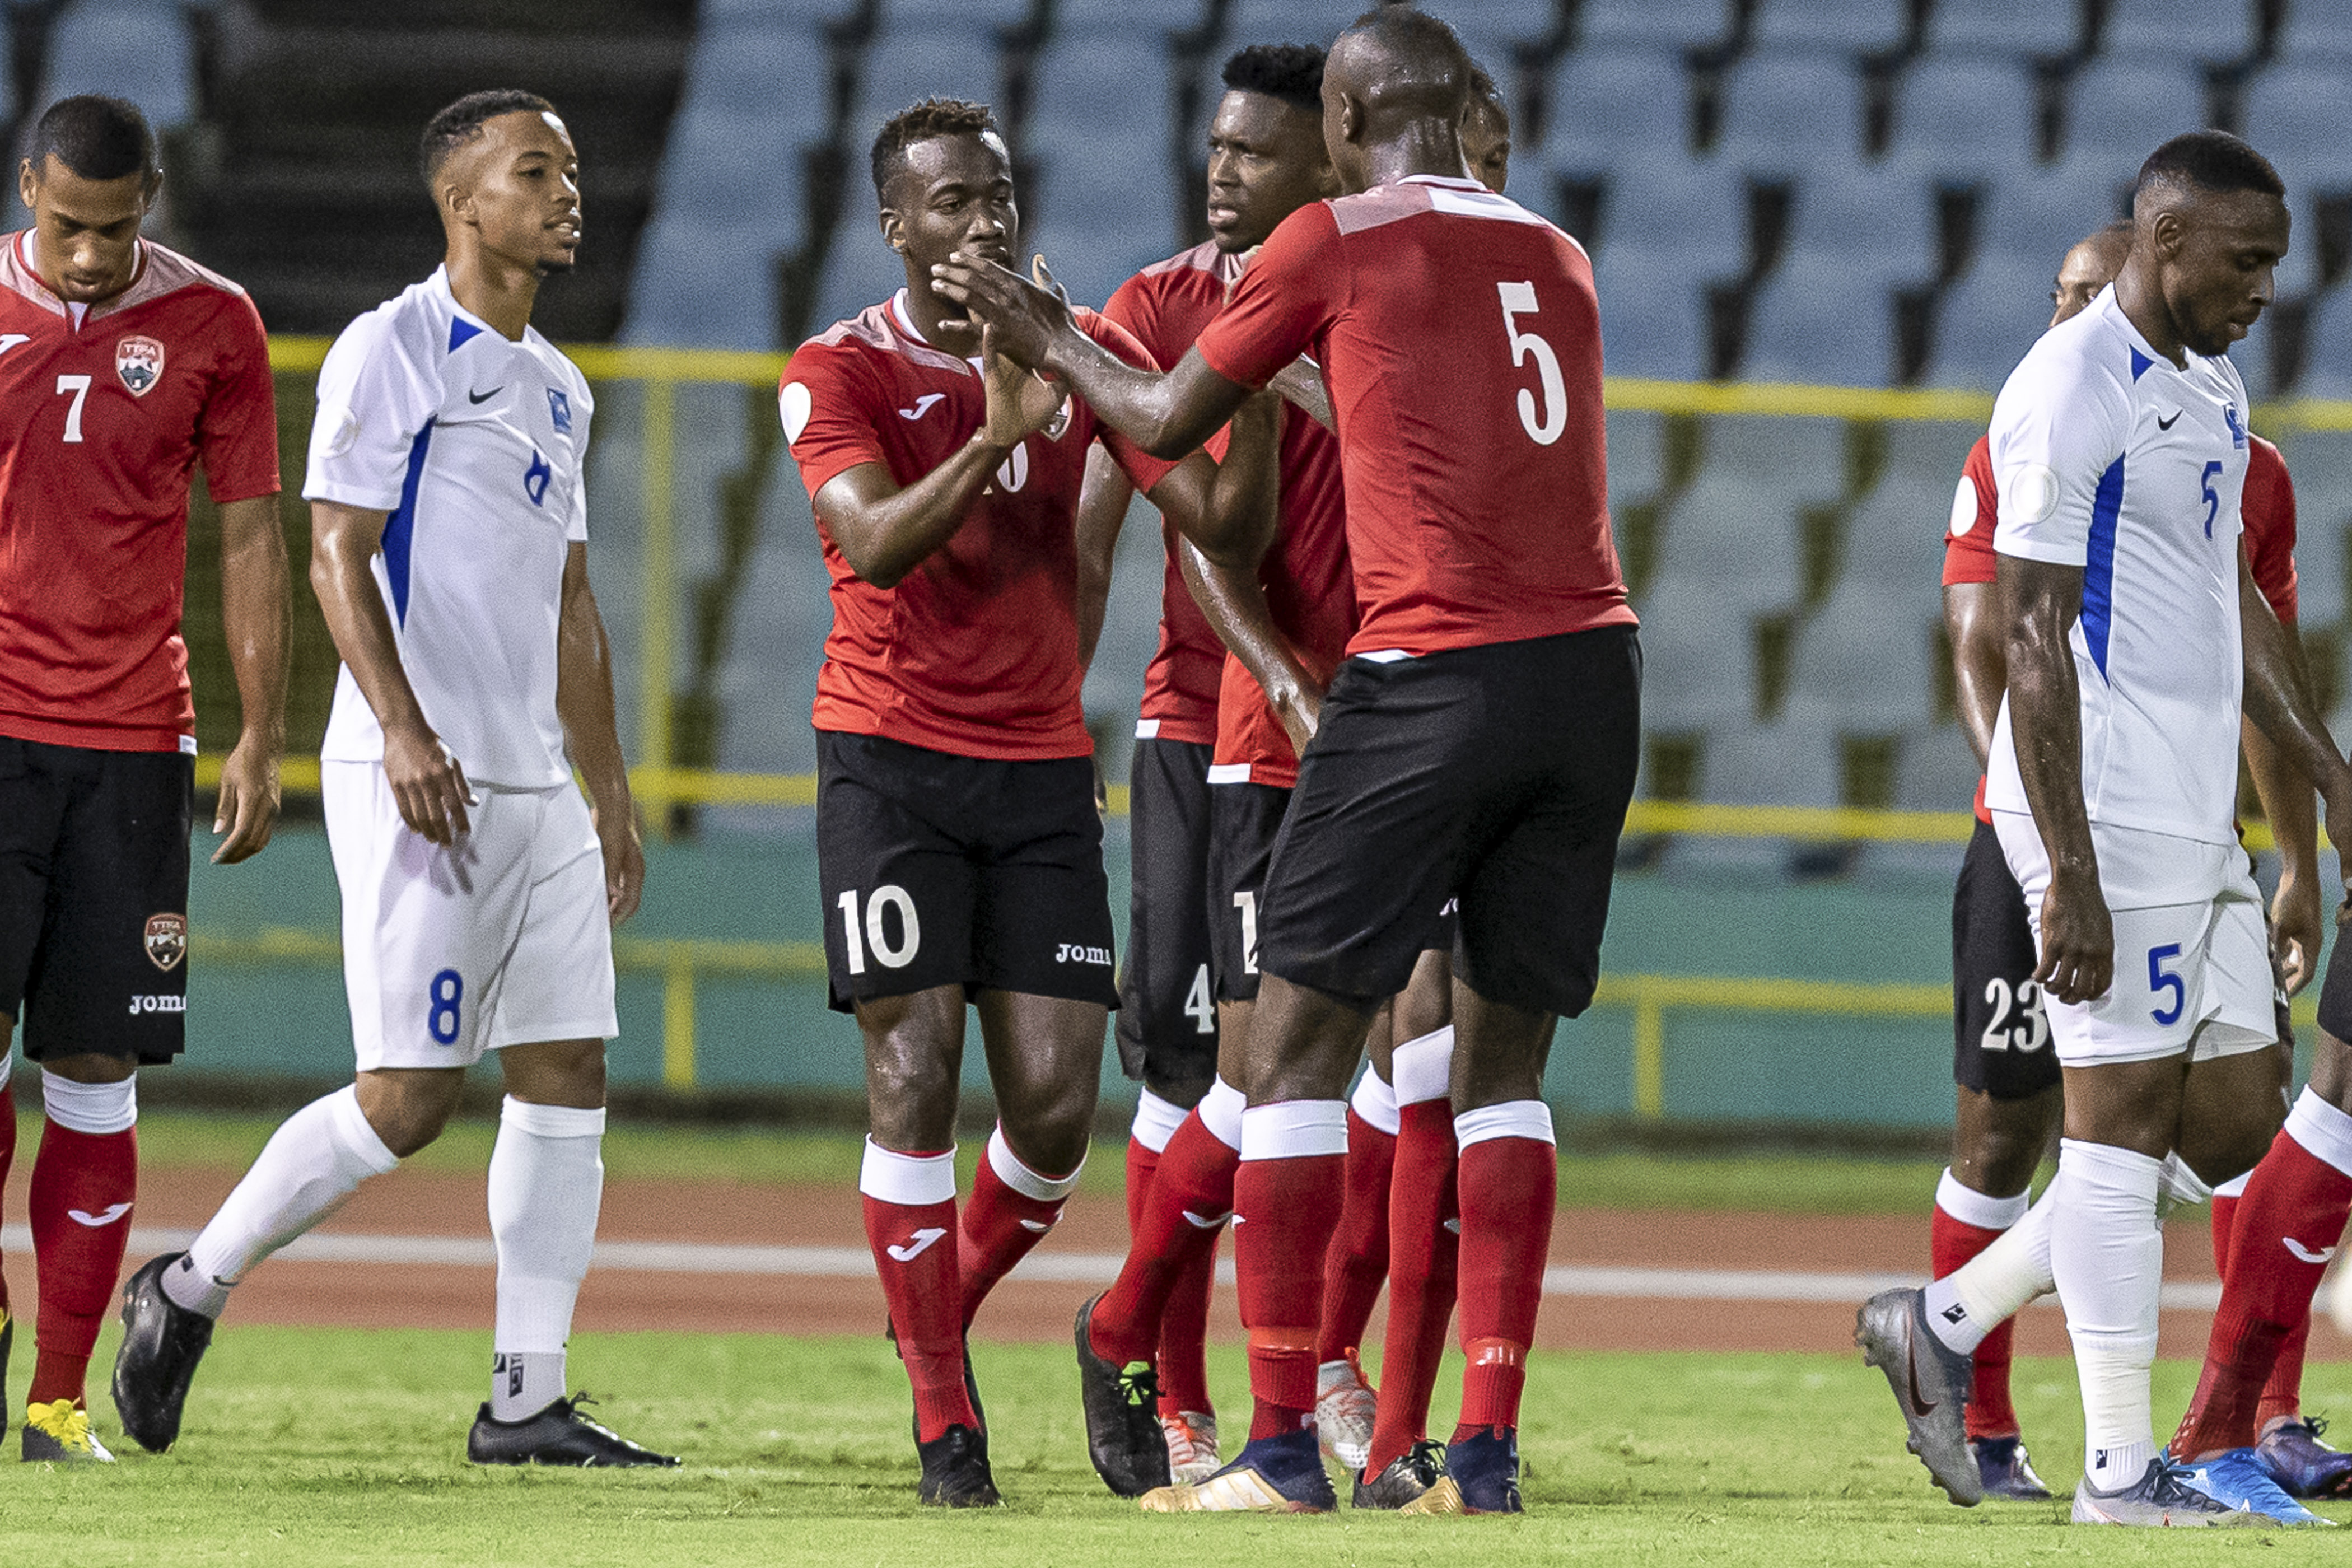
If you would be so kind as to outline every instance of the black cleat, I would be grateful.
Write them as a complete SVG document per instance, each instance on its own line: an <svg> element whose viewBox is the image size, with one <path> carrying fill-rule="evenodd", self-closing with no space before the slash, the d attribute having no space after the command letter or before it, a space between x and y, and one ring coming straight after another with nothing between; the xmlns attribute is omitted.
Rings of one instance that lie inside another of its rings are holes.
<svg viewBox="0 0 2352 1568"><path fill-rule="evenodd" d="M467 1456L471 1463L512 1465L531 1464L586 1468L664 1468L679 1466L679 1458L656 1453L627 1440L579 1412L579 1406L594 1402L584 1392L568 1400L560 1398L532 1416L512 1423L495 1420L487 1403L481 1405L467 1438Z"/></svg>
<svg viewBox="0 0 2352 1568"><path fill-rule="evenodd" d="M177 1253L157 1257L142 1267L123 1284L120 1317L125 1330L112 1375L111 1393L123 1431L142 1447L158 1454L168 1450L177 1438L191 1380L215 1329L214 1320L179 1306L164 1293L161 1282L165 1271L184 1256Z"/></svg>
<svg viewBox="0 0 2352 1568"><path fill-rule="evenodd" d="M1422 1513L1459 1513L1462 1510L1460 1492L1444 1472L1445 1447L1424 1438L1376 1474L1360 1473L1355 1479L1351 1501L1353 1509Z"/></svg>
<svg viewBox="0 0 2352 1568"><path fill-rule="evenodd" d="M1166 1438L1158 1420L1156 1372L1148 1361L1116 1366L1095 1352L1090 1342L1091 1315L1101 1298L1097 1295L1081 1307L1076 1318L1075 1337L1090 1459L1098 1475L1116 1496L1131 1499L1172 1485Z"/></svg>
<svg viewBox="0 0 2352 1568"><path fill-rule="evenodd" d="M937 1440L917 1444L922 1468L918 1497L924 1505L947 1508L978 1508L1000 1506L1002 1500L992 1480L984 1435L959 1423L949 1426Z"/></svg>

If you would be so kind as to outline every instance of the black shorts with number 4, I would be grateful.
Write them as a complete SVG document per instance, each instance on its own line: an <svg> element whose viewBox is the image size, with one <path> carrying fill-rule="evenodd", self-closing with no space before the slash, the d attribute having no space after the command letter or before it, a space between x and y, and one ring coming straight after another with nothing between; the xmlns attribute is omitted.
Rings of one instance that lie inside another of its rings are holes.
<svg viewBox="0 0 2352 1568"><path fill-rule="evenodd" d="M1207 879L1212 827L1208 774L1214 748L1205 743L1139 736L1134 745L1129 790L1131 895L1129 936L1118 983L1120 999L1115 1036L1126 1076L1158 1088L1202 1080L1214 1073L1219 1037L1212 988L1211 932L1204 914L1211 894Z"/></svg>
<svg viewBox="0 0 2352 1568"><path fill-rule="evenodd" d="M0 737L0 1015L23 1021L25 1054L34 1061L95 1053L152 1065L168 1062L183 1050L186 983L188 860L194 784L193 758L183 753L100 751Z"/></svg>
<svg viewBox="0 0 2352 1568"><path fill-rule="evenodd" d="M2040 989L2032 977L2038 963L2021 889L2009 868L1994 828L1979 820L1967 848L1956 889L1952 918L1955 1017L1955 1081L1962 1087L2005 1101L2030 1098L2061 1083L2063 1074L2052 1039Z"/></svg>
<svg viewBox="0 0 2352 1568"><path fill-rule="evenodd" d="M1090 758L1012 761L966 758L873 736L819 731L818 844L831 1005L854 1012L856 1003L952 984L1092 1003L1116 1008L1113 931Z"/></svg>

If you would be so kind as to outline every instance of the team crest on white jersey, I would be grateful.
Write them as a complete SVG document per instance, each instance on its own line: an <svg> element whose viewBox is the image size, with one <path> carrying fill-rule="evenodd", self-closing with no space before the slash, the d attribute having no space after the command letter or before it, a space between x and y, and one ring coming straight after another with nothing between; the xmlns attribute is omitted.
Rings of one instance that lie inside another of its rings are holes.
<svg viewBox="0 0 2352 1568"><path fill-rule="evenodd" d="M116 353L116 368L122 384L135 396L142 396L159 382L165 361L165 350L159 341L144 336L135 335L120 340Z"/></svg>
<svg viewBox="0 0 2352 1568"><path fill-rule="evenodd" d="M548 388L547 392L553 428L560 433L570 433L573 427L567 393L560 389Z"/></svg>
<svg viewBox="0 0 2352 1568"><path fill-rule="evenodd" d="M184 914L167 912L153 915L144 923L143 944L145 953L159 970L168 973L179 965L186 952L188 925Z"/></svg>

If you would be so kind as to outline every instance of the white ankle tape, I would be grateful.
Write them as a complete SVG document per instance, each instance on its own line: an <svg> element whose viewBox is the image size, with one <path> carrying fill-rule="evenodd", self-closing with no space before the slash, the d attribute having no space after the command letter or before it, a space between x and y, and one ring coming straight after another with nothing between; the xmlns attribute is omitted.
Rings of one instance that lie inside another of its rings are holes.
<svg viewBox="0 0 2352 1568"><path fill-rule="evenodd" d="M1402 1106L1445 1099L1450 1091L1450 1073L1454 1037L1454 1029L1450 1025L1397 1046L1392 1053L1391 1078L1397 1101Z"/></svg>
<svg viewBox="0 0 2352 1568"><path fill-rule="evenodd" d="M1980 1230L2004 1231L2022 1219L2030 1207L2030 1193L2021 1193L2007 1199L1984 1194L1962 1184L1948 1166L1939 1180L1935 1205L1955 1220Z"/></svg>
<svg viewBox="0 0 2352 1568"><path fill-rule="evenodd" d="M1130 1131L1133 1140L1156 1153L1164 1152L1167 1143L1186 1115L1186 1110L1163 1099L1146 1088L1140 1092Z"/></svg>
<svg viewBox="0 0 2352 1568"><path fill-rule="evenodd" d="M1020 1160L1009 1147L1001 1125L992 1130L987 1147L987 1157L992 1171L1005 1185L1021 1195L1038 1202L1057 1202L1068 1196L1078 1183L1086 1163L1083 1155L1077 1167L1063 1177L1048 1177L1034 1171Z"/></svg>
<svg viewBox="0 0 2352 1568"><path fill-rule="evenodd" d="M2352 1175L2352 1117L2306 1086L2285 1119L2285 1131L2307 1152L2347 1175Z"/></svg>
<svg viewBox="0 0 2352 1568"><path fill-rule="evenodd" d="M956 1195L955 1149L935 1155L900 1153L885 1149L868 1137L866 1142L858 1188L862 1195L905 1206L924 1206L954 1200Z"/></svg>
<svg viewBox="0 0 2352 1568"><path fill-rule="evenodd" d="M1242 1119L1241 1159L1245 1162L1343 1155L1347 1149L1346 1104L1343 1100L1289 1100L1246 1109Z"/></svg>
<svg viewBox="0 0 2352 1568"><path fill-rule="evenodd" d="M2184 1162L2177 1152L2168 1152L2158 1167L2158 1218L2168 1218L2178 1210L2204 1204L2213 1195L2213 1190Z"/></svg>
<svg viewBox="0 0 2352 1568"><path fill-rule="evenodd" d="M607 1111L603 1108L576 1108L522 1101L509 1094L502 1101L500 1117L501 1122L535 1136L552 1138L601 1137L606 1130Z"/></svg>
<svg viewBox="0 0 2352 1568"><path fill-rule="evenodd" d="M1493 1105L1457 1114L1454 1121L1458 1149L1465 1151L1480 1142L1502 1138L1519 1138L1552 1145L1556 1142L1549 1106L1542 1100L1522 1100Z"/></svg>
<svg viewBox="0 0 2352 1568"><path fill-rule="evenodd" d="M136 1075L112 1083L79 1083L46 1071L42 1075L42 1090L46 1117L68 1130L90 1135L111 1135L130 1130L137 1121Z"/></svg>
<svg viewBox="0 0 2352 1568"><path fill-rule="evenodd" d="M1238 1152L1242 1145L1242 1131L1245 1098L1241 1091L1218 1077L1196 1110L1205 1129L1226 1146Z"/></svg>
<svg viewBox="0 0 2352 1568"><path fill-rule="evenodd" d="M1377 1131L1394 1136L1400 1129L1398 1102L1391 1086L1381 1080L1376 1071L1367 1066L1349 1102L1360 1119Z"/></svg>

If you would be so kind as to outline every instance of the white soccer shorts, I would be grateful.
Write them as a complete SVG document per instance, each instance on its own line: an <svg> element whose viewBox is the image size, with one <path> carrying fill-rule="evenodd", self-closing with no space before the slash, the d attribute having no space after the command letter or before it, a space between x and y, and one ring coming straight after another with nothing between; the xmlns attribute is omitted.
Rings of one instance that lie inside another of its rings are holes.
<svg viewBox="0 0 2352 1568"><path fill-rule="evenodd" d="M2116 938L2114 976L2106 995L2072 1005L2047 995L2044 1005L2060 1062L2069 1068L2154 1059L2184 1054L2198 1061L2265 1048L2277 1039L2274 985L2261 896L2242 848L2093 823L2092 836ZM2029 815L1997 811L1992 816L2004 854L2024 893L2027 914L2039 950L2041 905L2051 874L2042 841Z"/></svg>
<svg viewBox="0 0 2352 1568"><path fill-rule="evenodd" d="M544 790L500 790L476 784L470 833L451 848L434 845L404 825L381 763L330 761L322 763L322 790L330 842L341 894L345 976L359 1070L469 1067L487 1052L517 1044L613 1037L616 1033L614 966L601 852L586 803L573 783Z"/></svg>

